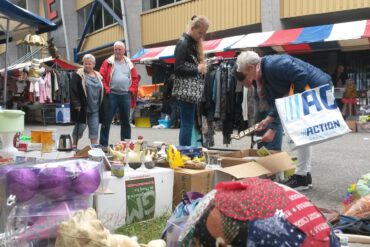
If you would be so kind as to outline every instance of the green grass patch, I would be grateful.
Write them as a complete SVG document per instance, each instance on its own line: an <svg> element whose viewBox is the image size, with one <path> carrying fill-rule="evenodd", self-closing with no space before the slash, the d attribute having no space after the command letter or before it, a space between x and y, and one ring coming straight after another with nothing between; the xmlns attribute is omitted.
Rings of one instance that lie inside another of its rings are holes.
<svg viewBox="0 0 370 247"><path fill-rule="evenodd" d="M159 239L163 230L167 223L168 218L169 219L170 215L165 215L160 217L151 219L150 220L124 225L116 230L116 234L121 234L129 236L137 236L138 238L138 242L141 243L146 244L150 241L152 240Z"/></svg>

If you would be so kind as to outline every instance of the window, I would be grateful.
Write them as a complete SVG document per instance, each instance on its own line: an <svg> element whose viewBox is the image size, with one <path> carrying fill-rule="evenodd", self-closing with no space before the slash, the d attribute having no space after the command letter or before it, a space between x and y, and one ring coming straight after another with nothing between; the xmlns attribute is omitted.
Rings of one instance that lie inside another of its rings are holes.
<svg viewBox="0 0 370 247"><path fill-rule="evenodd" d="M166 5L171 4L175 2L174 0L160 0L158 1L159 5L158 7L160 7Z"/></svg>
<svg viewBox="0 0 370 247"><path fill-rule="evenodd" d="M93 17L93 31L96 31L102 28L103 26L103 9L102 5L98 4L95 10Z"/></svg>
<svg viewBox="0 0 370 247"><path fill-rule="evenodd" d="M90 33L99 30L116 22L111 14L105 9L104 9L102 5L98 3L93 15L91 22L87 24L87 20L91 11L93 3L92 3L82 8L77 11L78 19L78 34L80 38L86 25L89 27L87 33ZM120 0L105 0L105 2L115 13L119 18L122 18L122 12L121 7Z"/></svg>
<svg viewBox="0 0 370 247"><path fill-rule="evenodd" d="M159 7L165 6L166 5L171 4L182 1L183 0L142 0L143 11L145 11Z"/></svg>
<svg viewBox="0 0 370 247"><path fill-rule="evenodd" d="M108 11L104 9L104 26L107 26L113 24L114 20L112 16ZM112 1L114 0L105 0L106 3L110 6L114 5L112 3Z"/></svg>

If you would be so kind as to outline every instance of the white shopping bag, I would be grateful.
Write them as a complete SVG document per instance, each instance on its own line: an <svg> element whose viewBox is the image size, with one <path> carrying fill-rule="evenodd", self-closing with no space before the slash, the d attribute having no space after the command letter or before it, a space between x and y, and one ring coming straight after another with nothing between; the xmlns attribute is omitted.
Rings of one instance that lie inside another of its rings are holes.
<svg viewBox="0 0 370 247"><path fill-rule="evenodd" d="M290 144L291 149L294 149L298 147L320 143L343 135L351 131L344 120L342 115L335 102L332 90L330 85L325 85L286 97L277 99L275 101L281 122L286 132L292 140Z"/></svg>

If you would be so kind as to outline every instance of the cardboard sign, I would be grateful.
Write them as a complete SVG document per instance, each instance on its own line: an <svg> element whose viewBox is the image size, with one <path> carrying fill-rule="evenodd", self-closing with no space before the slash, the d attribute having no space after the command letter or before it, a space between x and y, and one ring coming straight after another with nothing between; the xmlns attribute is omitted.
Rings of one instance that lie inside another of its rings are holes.
<svg viewBox="0 0 370 247"><path fill-rule="evenodd" d="M154 217L155 209L155 184L154 177L146 177L148 178L135 179L126 181L126 224L128 224L145 220L150 219Z"/></svg>

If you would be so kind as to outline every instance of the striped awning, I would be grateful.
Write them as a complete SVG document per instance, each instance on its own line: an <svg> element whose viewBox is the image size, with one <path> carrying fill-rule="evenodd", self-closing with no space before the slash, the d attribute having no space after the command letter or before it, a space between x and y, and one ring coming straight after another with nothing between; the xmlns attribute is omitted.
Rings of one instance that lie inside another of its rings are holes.
<svg viewBox="0 0 370 247"><path fill-rule="evenodd" d="M313 51L336 50L341 50L345 51L352 50L370 49L370 20L360 20L362 21L357 21L333 24L308 27L266 32L248 34L229 48L241 50L251 48L262 48L270 47L277 52L294 53L305 53Z"/></svg>
<svg viewBox="0 0 370 247"><path fill-rule="evenodd" d="M133 62L137 63L140 62L150 62L158 60L163 60L166 62L174 62L174 55L175 45L160 47L152 48L142 48L131 58ZM214 53L216 57L222 55L226 57L235 55L234 51L230 51L230 47L244 37L244 35L234 36L230 37L211 40L206 41L203 43L203 47L205 54L209 54Z"/></svg>

